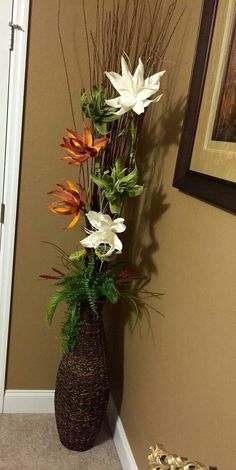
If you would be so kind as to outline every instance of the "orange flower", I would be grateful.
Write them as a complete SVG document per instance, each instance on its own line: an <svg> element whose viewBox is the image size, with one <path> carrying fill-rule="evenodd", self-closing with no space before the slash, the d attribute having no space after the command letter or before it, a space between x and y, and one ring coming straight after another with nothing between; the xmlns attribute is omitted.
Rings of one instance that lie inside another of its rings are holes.
<svg viewBox="0 0 236 470"><path fill-rule="evenodd" d="M101 149L110 141L107 137L103 137L98 139L94 139L92 134L89 128L85 126L83 136L80 136L73 131L67 129L68 138L63 138L64 143L60 145L67 150L69 155L60 158L63 160L67 161L69 164L80 165L86 161L91 157L96 157Z"/></svg>
<svg viewBox="0 0 236 470"><path fill-rule="evenodd" d="M68 229L74 227L78 221L80 217L80 209L84 210L86 201L86 193L84 188L80 184L78 187L69 180L66 180L67 185L69 189L67 189L63 184L57 184L58 190L48 192L48 194L56 196L59 200L49 204L49 208L52 212L63 215L74 215L73 219L67 227Z"/></svg>

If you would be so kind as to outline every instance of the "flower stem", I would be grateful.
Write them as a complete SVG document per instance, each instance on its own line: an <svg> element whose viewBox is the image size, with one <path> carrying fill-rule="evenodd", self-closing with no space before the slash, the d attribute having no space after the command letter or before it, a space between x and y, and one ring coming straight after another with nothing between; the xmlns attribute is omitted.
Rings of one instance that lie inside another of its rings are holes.
<svg viewBox="0 0 236 470"><path fill-rule="evenodd" d="M131 165L135 164L136 151L137 141L137 122L135 121L135 117L133 113L131 115L131 124L130 128L131 136L131 146L130 159L130 163Z"/></svg>

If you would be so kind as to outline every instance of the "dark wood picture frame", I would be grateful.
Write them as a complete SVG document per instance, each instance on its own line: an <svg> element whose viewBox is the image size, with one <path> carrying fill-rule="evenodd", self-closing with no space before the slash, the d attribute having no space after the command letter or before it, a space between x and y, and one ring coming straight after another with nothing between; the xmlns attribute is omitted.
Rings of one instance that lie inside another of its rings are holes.
<svg viewBox="0 0 236 470"><path fill-rule="evenodd" d="M197 126L203 92L208 64L214 28L217 12L218 0L203 0L203 5L195 59L193 68L188 101L183 128L178 154L173 183L173 186L189 194L203 199L219 206L233 212L236 212L236 183L226 180L190 170L190 166L192 153Z"/></svg>

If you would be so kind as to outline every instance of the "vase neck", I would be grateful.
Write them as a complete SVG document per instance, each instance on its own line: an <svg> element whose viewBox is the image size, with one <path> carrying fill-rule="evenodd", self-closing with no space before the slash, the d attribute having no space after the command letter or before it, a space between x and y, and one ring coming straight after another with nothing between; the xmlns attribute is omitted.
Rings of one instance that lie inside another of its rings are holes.
<svg viewBox="0 0 236 470"><path fill-rule="evenodd" d="M82 306L80 314L81 316L81 323L80 328L77 339L77 343L74 352L76 354L81 354L82 350L84 351L93 348L95 343L99 348L101 343L105 343L105 337L103 320L102 313L102 305L95 314L88 306Z"/></svg>

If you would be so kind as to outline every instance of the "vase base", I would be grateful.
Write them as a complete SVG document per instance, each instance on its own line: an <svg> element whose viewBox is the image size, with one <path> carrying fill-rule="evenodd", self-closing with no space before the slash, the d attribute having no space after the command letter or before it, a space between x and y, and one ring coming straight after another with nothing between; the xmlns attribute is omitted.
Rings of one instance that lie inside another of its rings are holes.
<svg viewBox="0 0 236 470"><path fill-rule="evenodd" d="M72 442L71 443L63 440L59 436L61 444L66 448L69 450L79 452L84 452L89 450L94 447L95 443L95 439L91 442L87 442L84 444L80 444Z"/></svg>

